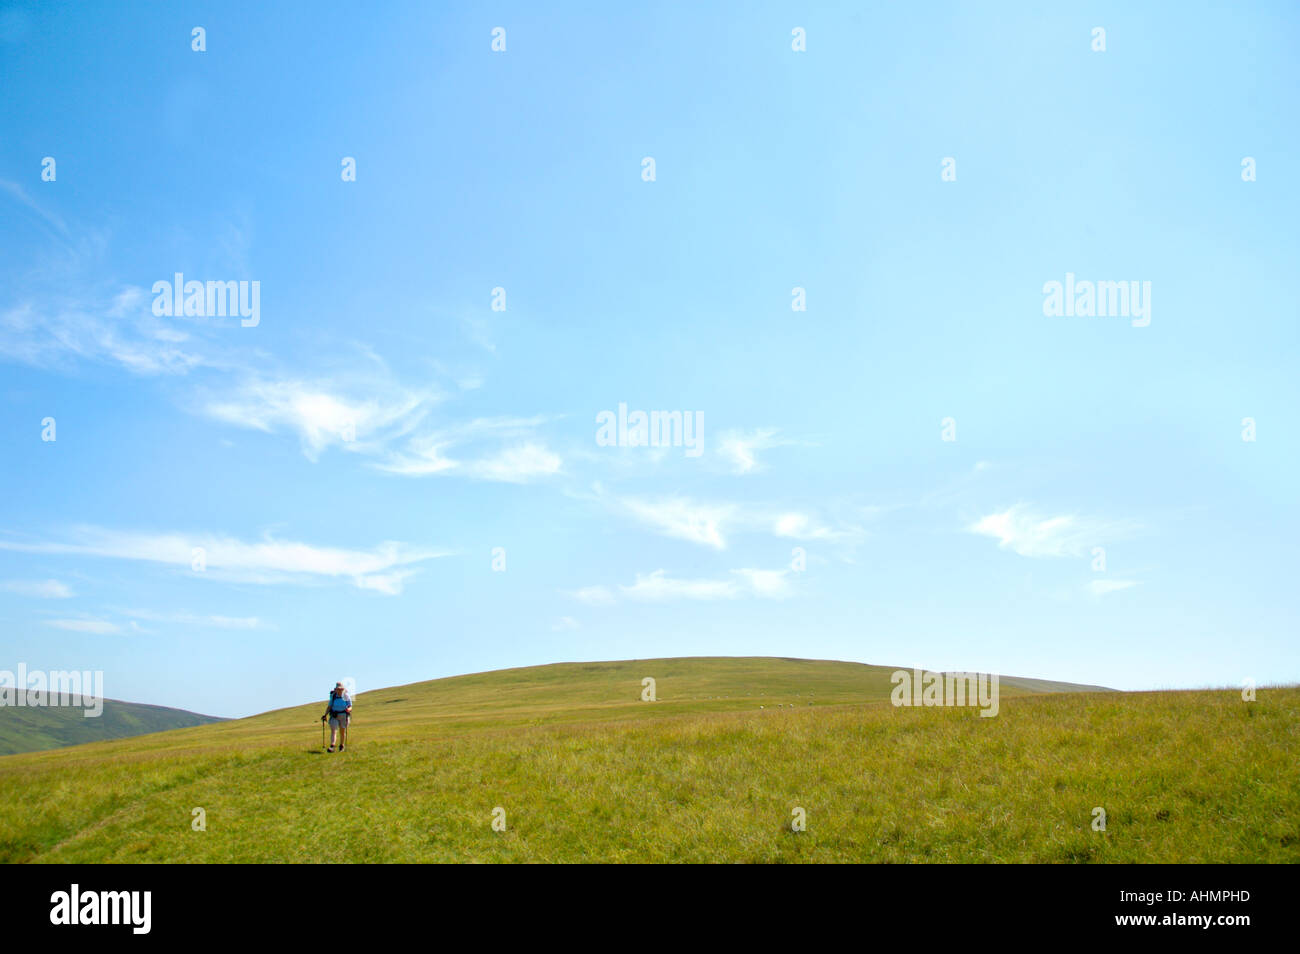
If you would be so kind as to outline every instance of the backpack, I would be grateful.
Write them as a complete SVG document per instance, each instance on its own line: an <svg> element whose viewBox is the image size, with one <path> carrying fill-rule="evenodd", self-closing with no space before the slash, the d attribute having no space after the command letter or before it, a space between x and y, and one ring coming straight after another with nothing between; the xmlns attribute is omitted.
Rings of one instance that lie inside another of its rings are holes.
<svg viewBox="0 0 1300 954"><path fill-rule="evenodd" d="M345 711L350 703L343 694L337 694L332 690L330 696L330 708L332 712L341 712Z"/></svg>

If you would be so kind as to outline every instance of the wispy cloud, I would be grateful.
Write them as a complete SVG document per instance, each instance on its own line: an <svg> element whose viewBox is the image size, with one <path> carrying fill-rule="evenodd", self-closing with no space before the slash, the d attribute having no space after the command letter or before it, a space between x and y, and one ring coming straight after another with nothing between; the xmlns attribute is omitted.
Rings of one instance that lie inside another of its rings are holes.
<svg viewBox="0 0 1300 954"><path fill-rule="evenodd" d="M487 481L521 484L560 473L563 469L563 459L535 433L545 418L539 416L530 418L506 417L476 419L435 429L410 438L401 450L391 452L374 466L383 471L404 476L456 476ZM450 452L455 448L464 448L453 457Z"/></svg>
<svg viewBox="0 0 1300 954"><path fill-rule="evenodd" d="M1092 547L1127 535L1134 529L1133 525L1124 522L1071 515L1043 516L1020 504L1006 510L989 514L967 527L968 532L997 539L1000 547L1028 557L1052 557L1081 556Z"/></svg>
<svg viewBox="0 0 1300 954"><path fill-rule="evenodd" d="M562 461L560 457L541 444L529 443L506 448L493 455L468 463L465 471L476 478L493 481L515 483L525 483L535 478L553 475L561 471Z"/></svg>
<svg viewBox="0 0 1300 954"><path fill-rule="evenodd" d="M0 582L0 590L11 592L25 596L46 599L61 599L73 597L73 592L65 583L52 579L41 581L10 581Z"/></svg>
<svg viewBox="0 0 1300 954"><path fill-rule="evenodd" d="M668 577L665 570L660 569L647 574L637 574L632 585L619 585L618 590L623 597L635 600L650 601L660 601L684 599L702 600L707 599L734 598L739 592L738 584L731 580L696 579L692 580Z"/></svg>
<svg viewBox="0 0 1300 954"><path fill-rule="evenodd" d="M1139 585L1139 581L1122 580L1098 579L1092 581L1087 584L1088 591L1095 596L1099 596L1133 587Z"/></svg>
<svg viewBox="0 0 1300 954"><path fill-rule="evenodd" d="M608 587L596 585L582 588L573 592L573 597L581 602L595 606L613 604L616 600L614 594Z"/></svg>
<svg viewBox="0 0 1300 954"><path fill-rule="evenodd" d="M289 371L256 350L223 351L210 328L201 322L153 316L150 294L138 286L124 286L109 294L100 289L79 296L45 295L39 307L28 300L0 310L0 357L41 367L71 370L81 361L115 365L137 376L179 376L206 371L184 401L190 412L245 430L296 437L306 458L316 462L331 448L362 455L381 471L404 476L452 475L480 481L523 484L563 472L563 459L536 433L544 418L500 417L428 425L428 417L446 396L435 386L406 387L371 348L352 342L347 363L332 360L310 375Z"/></svg>
<svg viewBox="0 0 1300 954"><path fill-rule="evenodd" d="M92 618L66 618L64 619L51 619L46 621L47 625L69 631L101 635L114 634L122 632L121 627L108 620Z"/></svg>
<svg viewBox="0 0 1300 954"><path fill-rule="evenodd" d="M800 512L787 512L779 515L773 520L772 531L775 536L803 540L815 540L836 541L859 537L863 534L861 528L856 526L833 528L811 515Z"/></svg>
<svg viewBox="0 0 1300 954"><path fill-rule="evenodd" d="M577 599L590 605L610 605L622 599L644 602L733 599L749 596L766 599L781 599L793 595L789 569L777 570L742 569L731 571L731 576L720 579L686 579L670 577L665 570L659 569L646 574L636 574L633 583L627 585L586 587L571 594Z"/></svg>
<svg viewBox="0 0 1300 954"><path fill-rule="evenodd" d="M304 455L315 462L328 447L337 446L352 452L374 452L386 446L389 441L411 431L436 399L434 393L405 390L390 381L353 386L367 394L363 397L350 396L347 386L334 382L251 379L225 394L205 401L201 409L210 417L236 426L271 433L287 431L298 435Z"/></svg>
<svg viewBox="0 0 1300 954"><path fill-rule="evenodd" d="M449 551L413 547L399 542L385 542L368 550L313 546L305 543L267 539L251 543L223 536L174 533L157 534L82 527L73 532L71 541L20 542L0 540L0 549L22 552L146 561L181 568L197 576L264 584L332 580L349 582L354 586L391 595L400 594L404 580L415 572L414 565L434 558L449 555ZM197 551L201 551L203 571L192 570Z"/></svg>
<svg viewBox="0 0 1300 954"><path fill-rule="evenodd" d="M734 474L743 475L765 470L765 465L759 460L758 452L773 448L798 444L802 442L779 438L777 428L762 428L748 431L740 430L727 430L718 435L717 454Z"/></svg>
<svg viewBox="0 0 1300 954"><path fill-rule="evenodd" d="M738 514L739 507L732 504L715 504L698 502L684 497L649 499L625 497L616 499L616 506L636 521L663 535L722 550L727 546L725 532L728 525Z"/></svg>
<svg viewBox="0 0 1300 954"><path fill-rule="evenodd" d="M703 501L683 496L659 497L619 496L607 494L598 483L593 498L613 511L661 535L720 550L727 549L731 536L743 533L770 534L779 538L852 544L864 535L859 525L840 522L831 523L814 513L777 509L770 506L736 502ZM865 515L868 511L858 508L854 514Z"/></svg>
<svg viewBox="0 0 1300 954"><path fill-rule="evenodd" d="M6 193L15 201L32 211L64 238L69 237L69 231L65 222L61 217L45 208L42 204L38 202L18 183L8 180L0 179L0 192Z"/></svg>
<svg viewBox="0 0 1300 954"><path fill-rule="evenodd" d="M462 326L466 335L471 341L491 354L495 355L497 350L495 335L492 323L479 315L462 315Z"/></svg>
<svg viewBox="0 0 1300 954"><path fill-rule="evenodd" d="M411 477L434 476L448 474L461 468L461 462L446 456L445 452L451 446L447 441L439 442L435 437L427 436L411 441L405 452L394 453L387 460L373 465L378 469L388 473Z"/></svg>
<svg viewBox="0 0 1300 954"><path fill-rule="evenodd" d="M793 571L788 568L776 570L745 568L731 571L740 578L744 589L756 597L770 599L783 599L794 595L793 578Z"/></svg>
<svg viewBox="0 0 1300 954"><path fill-rule="evenodd" d="M212 628L239 630L253 630L269 628L265 622L256 617L233 617L221 615L206 615L187 612L162 612L138 609L125 609L120 611L122 615L137 620Z"/></svg>
<svg viewBox="0 0 1300 954"><path fill-rule="evenodd" d="M189 331L152 315L143 288L127 287L118 291L107 305L62 298L48 300L39 307L28 300L0 311L0 356L42 368L68 368L79 360L114 365L140 376L183 375L200 366L220 363L214 356L204 354L205 350Z"/></svg>

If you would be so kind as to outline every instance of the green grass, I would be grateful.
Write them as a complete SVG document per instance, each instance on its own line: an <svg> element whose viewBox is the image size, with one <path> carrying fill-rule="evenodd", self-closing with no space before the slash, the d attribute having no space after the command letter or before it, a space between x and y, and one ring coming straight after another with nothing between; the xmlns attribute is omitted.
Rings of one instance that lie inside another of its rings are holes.
<svg viewBox="0 0 1300 954"><path fill-rule="evenodd" d="M104 699L102 714L87 718L84 707L67 706L0 705L0 756L159 732L175 728L200 725L221 721L213 717L166 707Z"/></svg>
<svg viewBox="0 0 1300 954"><path fill-rule="evenodd" d="M319 702L234 721L67 749L0 758L0 859L10 862L441 861L762 861L1289 862L1300 860L1300 689L1263 689L1255 703L1243 703L1237 690L1146 693L1042 692L1052 684L1004 679L1000 715L982 719L975 708L896 708L888 703L890 667L783 659L678 659L551 666L472 675L361 694L348 753L320 752ZM656 677L659 702L639 702L643 676ZM492 812L498 805L506 811L507 831L492 831ZM194 807L206 809L207 831L190 830ZM794 807L806 811L807 831L789 830ZM1107 831L1090 828L1097 805L1107 810Z"/></svg>

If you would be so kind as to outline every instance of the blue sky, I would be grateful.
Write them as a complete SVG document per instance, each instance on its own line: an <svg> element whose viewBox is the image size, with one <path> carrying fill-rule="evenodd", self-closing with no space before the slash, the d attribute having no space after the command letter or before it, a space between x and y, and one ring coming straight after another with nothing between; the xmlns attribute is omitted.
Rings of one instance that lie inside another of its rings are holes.
<svg viewBox="0 0 1300 954"><path fill-rule="evenodd" d="M365 689L471 671L563 661L693 655L782 655L1008 673L1134 689L1300 680L1294 571L1297 564L1297 46L1300 18L1291 4L976 5L655 5L634 7L398 4L326 13L316 5L17 5L0 11L0 441L0 669L103 669L106 695L236 717L321 696L343 676ZM260 319L154 315L155 281L258 281ZM1149 282L1150 319L1044 315L1045 284L1075 280ZM704 448L602 446L595 419L620 407L700 414Z"/></svg>

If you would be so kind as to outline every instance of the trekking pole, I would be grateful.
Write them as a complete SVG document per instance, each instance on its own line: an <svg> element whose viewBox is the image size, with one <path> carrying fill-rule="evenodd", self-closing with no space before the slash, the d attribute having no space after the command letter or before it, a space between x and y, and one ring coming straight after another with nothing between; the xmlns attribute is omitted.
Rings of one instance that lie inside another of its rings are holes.
<svg viewBox="0 0 1300 954"><path fill-rule="evenodd" d="M321 744L322 750L325 746L325 722L322 718L321 723L322 740Z"/></svg>

